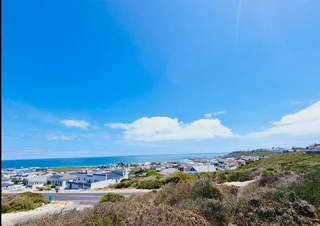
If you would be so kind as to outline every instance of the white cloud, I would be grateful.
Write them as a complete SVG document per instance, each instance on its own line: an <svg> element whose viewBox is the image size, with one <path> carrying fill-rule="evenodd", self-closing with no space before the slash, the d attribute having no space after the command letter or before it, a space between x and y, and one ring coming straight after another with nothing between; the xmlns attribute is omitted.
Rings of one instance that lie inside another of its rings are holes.
<svg viewBox="0 0 320 226"><path fill-rule="evenodd" d="M221 114L225 114L227 112L225 111L216 111L218 112L208 113L207 113L203 115L207 118L213 118L211 117L216 116Z"/></svg>
<svg viewBox="0 0 320 226"><path fill-rule="evenodd" d="M292 135L301 135L320 134L320 100L312 105L300 111L293 114L289 114L284 116L278 121L272 123L274 126L265 130L260 132L252 133L245 135L245 137L262 137L279 134Z"/></svg>
<svg viewBox="0 0 320 226"><path fill-rule="evenodd" d="M117 123L105 124L105 126L116 129L122 129L126 131L123 134L124 140L131 141L153 141L176 140L199 139L208 139L216 137L230 137L233 135L231 130L221 124L219 119L200 119L190 123L184 123L175 118L174 119L167 117L144 117L137 120L132 123Z"/></svg>
<svg viewBox="0 0 320 226"><path fill-rule="evenodd" d="M48 134L50 135L46 135L46 139L51 140L73 140L77 137L75 135L67 136L62 136L64 135L60 136L52 134Z"/></svg>
<svg viewBox="0 0 320 226"><path fill-rule="evenodd" d="M210 113L206 113L204 116L207 118L212 118L212 115L214 114Z"/></svg>
<svg viewBox="0 0 320 226"><path fill-rule="evenodd" d="M66 119L59 122L62 124L63 124L68 127L75 127L79 128L87 130L85 129L87 129L92 126L87 122L82 120L76 120Z"/></svg>
<svg viewBox="0 0 320 226"><path fill-rule="evenodd" d="M225 111L219 111L211 113L215 116L221 114L225 114L227 112Z"/></svg>
<svg viewBox="0 0 320 226"><path fill-rule="evenodd" d="M304 103L301 101L290 101L289 104L292 105L299 105Z"/></svg>

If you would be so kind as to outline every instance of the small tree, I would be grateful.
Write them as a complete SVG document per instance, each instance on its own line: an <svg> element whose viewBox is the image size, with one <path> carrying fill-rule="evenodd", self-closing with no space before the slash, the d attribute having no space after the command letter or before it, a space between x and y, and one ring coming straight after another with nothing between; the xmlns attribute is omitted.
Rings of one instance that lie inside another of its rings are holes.
<svg viewBox="0 0 320 226"><path fill-rule="evenodd" d="M99 200L100 204L102 202L118 202L126 200L124 199L126 198L122 195L115 193L109 192L111 193L108 193L101 197L100 202Z"/></svg>
<svg viewBox="0 0 320 226"><path fill-rule="evenodd" d="M222 200L223 195L222 194L220 190L216 187L212 186L212 185L211 181L206 178L202 178L202 179L197 180L194 184L192 188L191 197L193 200L200 199L204 199L208 198L209 199L213 199Z"/></svg>

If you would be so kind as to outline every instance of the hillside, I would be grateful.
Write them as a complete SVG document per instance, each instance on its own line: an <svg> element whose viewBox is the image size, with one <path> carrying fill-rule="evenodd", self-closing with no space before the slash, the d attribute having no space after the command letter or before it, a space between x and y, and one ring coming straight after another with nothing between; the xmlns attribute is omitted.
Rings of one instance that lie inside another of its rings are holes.
<svg viewBox="0 0 320 226"><path fill-rule="evenodd" d="M246 165L234 171L225 171L214 173L194 175L182 172L178 172L165 180L166 185L157 191L125 199L123 198L97 204L94 209L83 211L72 211L61 214L57 214L19 224L15 226L35 226L40 225L47 226L54 224L59 226L86 225L117 225L121 226L130 225L217 225L225 226L230 224L239 226L256 225L320 225L320 156L312 155L307 155L303 153L290 153L288 154L278 154ZM217 179L220 173L224 173L228 179L235 179L236 175L253 171L260 178L241 190L237 187L217 184Z"/></svg>

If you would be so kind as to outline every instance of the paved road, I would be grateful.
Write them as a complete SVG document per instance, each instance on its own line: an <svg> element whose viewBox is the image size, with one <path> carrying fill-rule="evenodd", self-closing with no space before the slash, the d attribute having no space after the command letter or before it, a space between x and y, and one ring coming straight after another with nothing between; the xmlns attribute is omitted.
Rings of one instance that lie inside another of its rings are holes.
<svg viewBox="0 0 320 226"><path fill-rule="evenodd" d="M107 193L43 193L43 194L48 200L51 195L54 201L70 201L81 204L86 205L94 204L98 202L101 197L102 196ZM136 195L145 194L141 192L137 193L120 193L126 197L133 196L131 195Z"/></svg>
<svg viewBox="0 0 320 226"><path fill-rule="evenodd" d="M78 209L76 210L84 210L82 209L93 207L105 193L84 193L86 192L80 193L81 192L77 193L41 193L43 194L45 198L49 199L50 195L51 197L52 195L53 201L70 201L74 204L70 206L64 210ZM36 213L29 215L25 215L17 217L13 219L2 219L2 226L10 226L18 222L23 222L29 219L34 218L38 218L47 214L48 214L48 212L46 213ZM118 193L128 197L134 195L139 195L147 193L148 192L134 192L128 193L130 192L126 193ZM56 209L58 210L50 211L50 215L51 214L55 212L60 212L60 209Z"/></svg>

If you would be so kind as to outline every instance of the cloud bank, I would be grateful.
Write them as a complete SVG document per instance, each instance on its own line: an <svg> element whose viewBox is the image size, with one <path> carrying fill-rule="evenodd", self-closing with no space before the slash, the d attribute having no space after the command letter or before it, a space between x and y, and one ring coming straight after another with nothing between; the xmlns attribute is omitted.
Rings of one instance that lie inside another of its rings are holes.
<svg viewBox="0 0 320 226"><path fill-rule="evenodd" d="M74 127L84 129L86 130L87 129L92 126L87 122L82 120L76 120L67 119L60 121L60 123L68 127Z"/></svg>
<svg viewBox="0 0 320 226"><path fill-rule="evenodd" d="M204 139L210 139L216 137L224 137L222 138L232 137L233 135L231 130L221 124L219 119L201 119L194 121L190 123L185 123L180 121L176 118L162 117L144 117L139 119L138 119L132 123L117 123L105 124L105 126L115 129L120 129L125 130L123 134L124 140L129 141L144 141L148 142L153 141L177 140Z"/></svg>
<svg viewBox="0 0 320 226"><path fill-rule="evenodd" d="M46 139L51 140L73 140L77 137L75 135L67 136L62 136L64 135L60 136L52 134L50 134L46 136Z"/></svg>
<svg viewBox="0 0 320 226"><path fill-rule="evenodd" d="M284 116L278 121L272 122L273 126L263 131L259 132L251 133L244 136L248 137L264 137L274 135L278 135L282 134L285 135L305 135L320 134L320 101L319 101L300 111L293 114L289 114Z"/></svg>

